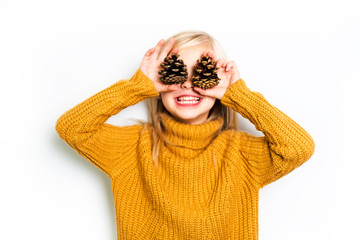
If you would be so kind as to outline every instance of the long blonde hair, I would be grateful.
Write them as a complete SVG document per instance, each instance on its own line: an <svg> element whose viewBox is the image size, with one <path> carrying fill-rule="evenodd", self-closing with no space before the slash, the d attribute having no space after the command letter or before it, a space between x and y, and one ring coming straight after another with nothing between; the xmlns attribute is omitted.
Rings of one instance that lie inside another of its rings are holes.
<svg viewBox="0 0 360 240"><path fill-rule="evenodd" d="M174 145L164 136L163 131L164 130L161 123L161 117L160 113L166 113L171 116L164 106L161 99L158 96L147 99L148 114L149 122L145 122L140 120L134 120L142 125L143 125L142 132L149 128L152 142L152 156L154 164L158 167L158 158L163 146L167 144ZM227 59L227 55L216 39L207 33L203 31L188 30L180 32L169 37L161 48L159 54L160 55L166 45L167 45L170 38L174 38L175 42L168 55L169 56L173 49L177 47L178 49L204 44L209 44L217 57ZM224 122L222 126L213 138L216 138L223 130L232 130L231 132L238 129L238 124L236 112L222 104L217 98L215 103L209 113L209 116L206 122L215 120L222 116L224 118ZM215 157L213 153L214 164L216 164Z"/></svg>

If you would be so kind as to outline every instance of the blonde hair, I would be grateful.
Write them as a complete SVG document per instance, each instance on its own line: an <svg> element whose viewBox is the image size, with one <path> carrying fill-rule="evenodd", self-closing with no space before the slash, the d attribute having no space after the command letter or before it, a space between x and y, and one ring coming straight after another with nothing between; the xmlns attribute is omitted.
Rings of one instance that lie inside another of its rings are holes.
<svg viewBox="0 0 360 240"><path fill-rule="evenodd" d="M167 111L162 102L161 98L153 97L147 100L149 123L143 121L134 119L137 122L143 125L142 132L149 128L152 142L152 156L155 166L158 166L159 153L161 152L164 145L169 144L175 146L163 134L164 129L161 123L161 113L165 113L171 116L171 114ZM188 30L180 32L169 37L161 48L159 54L160 55L166 45L167 45L170 38L174 38L175 42L173 47L169 50L169 56L173 49L177 47L178 49L204 44L208 44L216 54L217 58L222 58L227 59L227 55L216 39L207 33L203 31ZM217 137L222 131L231 130L231 136L234 130L238 130L238 124L236 112L222 104L217 98L215 103L209 113L209 116L206 122L218 119L220 117L224 117L224 123L214 135L213 139ZM213 150L214 165L216 165L215 155Z"/></svg>

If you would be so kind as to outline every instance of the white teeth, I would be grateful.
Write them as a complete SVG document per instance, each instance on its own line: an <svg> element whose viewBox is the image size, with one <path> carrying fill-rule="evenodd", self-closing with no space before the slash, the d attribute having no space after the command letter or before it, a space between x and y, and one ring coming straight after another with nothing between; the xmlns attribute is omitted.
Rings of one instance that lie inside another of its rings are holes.
<svg viewBox="0 0 360 240"><path fill-rule="evenodd" d="M178 103L183 104L195 104L199 102L200 100L200 98L198 97L191 97L185 96L187 97L178 97L176 98Z"/></svg>
<svg viewBox="0 0 360 240"><path fill-rule="evenodd" d="M200 98L196 97L179 97L181 98L177 98L177 102L181 104L195 104L200 101Z"/></svg>
<svg viewBox="0 0 360 240"><path fill-rule="evenodd" d="M198 97L178 97L177 100L180 101L191 101L196 100L194 101L198 101L201 99Z"/></svg>
<svg viewBox="0 0 360 240"><path fill-rule="evenodd" d="M177 101L181 104L194 104L198 102L199 101Z"/></svg>

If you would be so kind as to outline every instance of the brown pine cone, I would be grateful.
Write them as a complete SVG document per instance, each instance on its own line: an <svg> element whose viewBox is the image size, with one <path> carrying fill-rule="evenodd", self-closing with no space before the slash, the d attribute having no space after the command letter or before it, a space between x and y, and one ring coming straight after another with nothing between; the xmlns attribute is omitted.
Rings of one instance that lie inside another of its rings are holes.
<svg viewBox="0 0 360 240"><path fill-rule="evenodd" d="M161 75L160 80L165 84L169 85L173 84L182 83L186 81L188 76L187 68L182 59L179 59L179 54L177 54L171 53L173 54L169 57L165 57L163 62L159 65L165 70L160 70L158 73Z"/></svg>
<svg viewBox="0 0 360 240"><path fill-rule="evenodd" d="M218 77L217 73L218 67L216 67L215 61L214 61L208 56L203 56L197 60L197 64L194 67L194 73L192 79L193 85L199 87L203 89L208 89L213 87L219 84L221 79Z"/></svg>

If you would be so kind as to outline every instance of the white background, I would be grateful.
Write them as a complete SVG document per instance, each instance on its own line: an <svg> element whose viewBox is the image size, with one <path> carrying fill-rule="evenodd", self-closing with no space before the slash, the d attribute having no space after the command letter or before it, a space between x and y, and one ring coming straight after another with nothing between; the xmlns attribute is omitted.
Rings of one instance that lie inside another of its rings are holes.
<svg viewBox="0 0 360 240"><path fill-rule="evenodd" d="M110 181L105 174L79 155L59 138L55 130L55 122L65 111L119 80L130 78L138 68L145 52L163 38L184 30L203 30L214 36L223 46L230 60L235 61L248 87L263 94L267 100L292 118L311 134L316 144L315 154L309 161L288 175L260 190L259 211L259 240L271 240L360 239L360 199L359 195L360 171L359 115L360 47L360 10L355 1L340 0L262 1L110 1L12 1L1 0L0 5L0 54L1 104L0 231L0 239L37 239L41 240L116 239L115 215ZM106 122L116 125L135 124L128 118L147 120L145 103L141 102L124 110ZM246 118L238 120L244 130L261 135Z"/></svg>

